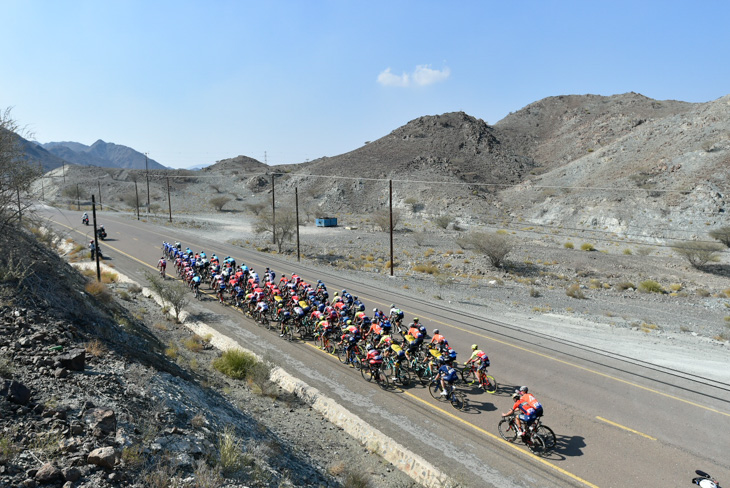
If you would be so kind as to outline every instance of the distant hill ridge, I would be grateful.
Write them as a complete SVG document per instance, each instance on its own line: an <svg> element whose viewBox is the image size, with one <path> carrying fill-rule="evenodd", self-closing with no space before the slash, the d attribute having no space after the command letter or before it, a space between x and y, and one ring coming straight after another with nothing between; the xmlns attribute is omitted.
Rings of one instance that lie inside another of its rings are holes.
<svg viewBox="0 0 730 488"><path fill-rule="evenodd" d="M112 143L108 143L100 139L90 146L75 142L51 142L39 145L46 150L69 163L88 166L113 167L127 169L145 169L145 155L129 147ZM152 159L148 159L147 164L150 169L166 169L166 167Z"/></svg>

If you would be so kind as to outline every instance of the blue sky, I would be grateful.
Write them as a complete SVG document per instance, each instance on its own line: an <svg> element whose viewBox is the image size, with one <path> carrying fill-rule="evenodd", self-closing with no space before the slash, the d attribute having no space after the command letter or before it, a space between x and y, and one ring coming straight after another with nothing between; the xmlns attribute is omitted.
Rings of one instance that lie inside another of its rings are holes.
<svg viewBox="0 0 730 488"><path fill-rule="evenodd" d="M456 1L266 1L0 0L4 21L1 31L0 108L13 107L12 116L32 131L39 142L74 141L90 145L98 139L129 146L170 167L189 167L243 154L273 164L296 163L355 150L418 117L462 110L491 124L543 97L572 94L609 95L634 91L652 98L704 102L729 94L730 2L722 1Z"/></svg>

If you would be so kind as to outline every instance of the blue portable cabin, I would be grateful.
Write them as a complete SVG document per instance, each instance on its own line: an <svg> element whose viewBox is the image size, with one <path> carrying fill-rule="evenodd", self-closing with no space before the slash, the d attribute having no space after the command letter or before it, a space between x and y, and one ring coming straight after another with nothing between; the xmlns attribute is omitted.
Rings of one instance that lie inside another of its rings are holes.
<svg viewBox="0 0 730 488"><path fill-rule="evenodd" d="M317 218L316 221L316 226L319 227L333 227L337 226L337 218L334 218L328 217L326 218Z"/></svg>

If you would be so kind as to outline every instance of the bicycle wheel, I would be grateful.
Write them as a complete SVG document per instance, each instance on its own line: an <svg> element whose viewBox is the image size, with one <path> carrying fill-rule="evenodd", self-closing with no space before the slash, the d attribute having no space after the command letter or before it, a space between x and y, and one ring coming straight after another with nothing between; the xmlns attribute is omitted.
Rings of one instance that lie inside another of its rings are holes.
<svg viewBox="0 0 730 488"><path fill-rule="evenodd" d="M373 380L374 374L373 370L369 367L362 367L360 371L362 376L366 381L370 382Z"/></svg>
<svg viewBox="0 0 730 488"><path fill-rule="evenodd" d="M498 429L500 436L504 439L509 442L514 442L517 438L517 431L516 426L513 422L513 418L507 418L501 419L498 425Z"/></svg>
<svg viewBox="0 0 730 488"><path fill-rule="evenodd" d="M446 397L441 395L441 388L440 384L432 382L428 385L430 395L435 399L436 399L440 401L446 401Z"/></svg>
<svg viewBox="0 0 730 488"><path fill-rule="evenodd" d="M287 325L285 331L285 338L289 341L293 341L294 337L292 328L291 327Z"/></svg>
<svg viewBox="0 0 730 488"><path fill-rule="evenodd" d="M541 436L544 442L546 452L555 449L557 442L555 434L552 429L544 425L540 425L537 429L537 434Z"/></svg>
<svg viewBox="0 0 730 488"><path fill-rule="evenodd" d="M474 369L468 366L461 370L461 377L463 381L465 384L469 384L476 381L477 380Z"/></svg>
<svg viewBox="0 0 730 488"><path fill-rule="evenodd" d="M324 345L323 349L328 353L331 354L335 354L337 351L337 347L335 342L325 337L324 341Z"/></svg>
<svg viewBox="0 0 730 488"><path fill-rule="evenodd" d="M390 384L388 376L385 374L383 370L379 369L377 370L376 371L376 376L377 382L381 388L386 389L390 388Z"/></svg>
<svg viewBox="0 0 730 488"><path fill-rule="evenodd" d="M347 352L345 347L344 347L340 349L339 350L337 354L339 361L344 364L347 362Z"/></svg>
<svg viewBox="0 0 730 488"><path fill-rule="evenodd" d="M398 370L398 374L396 377L402 386L406 387L410 385L412 380L411 377L410 373L408 371L405 367L401 366Z"/></svg>
<svg viewBox="0 0 730 488"><path fill-rule="evenodd" d="M457 410L462 411L467 407L467 401L466 396L463 392L452 391L450 398L451 405Z"/></svg>
<svg viewBox="0 0 730 488"><path fill-rule="evenodd" d="M533 433L528 442L528 447L530 451L534 454L538 456L542 456L546 454L545 442L542 436L536 433Z"/></svg>
<svg viewBox="0 0 730 488"><path fill-rule="evenodd" d="M263 313L260 316L260 321L263 327L269 328L270 321L269 320L267 316Z"/></svg>
<svg viewBox="0 0 730 488"><path fill-rule="evenodd" d="M491 394L495 394L499 385L497 383L493 376L489 375L485 375L485 377L486 381L482 384L482 388L487 392Z"/></svg>

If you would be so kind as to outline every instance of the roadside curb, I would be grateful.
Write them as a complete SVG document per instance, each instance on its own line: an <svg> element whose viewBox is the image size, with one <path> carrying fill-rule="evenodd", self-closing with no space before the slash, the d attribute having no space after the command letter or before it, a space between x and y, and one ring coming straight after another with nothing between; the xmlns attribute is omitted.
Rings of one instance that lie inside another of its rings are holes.
<svg viewBox="0 0 730 488"><path fill-rule="evenodd" d="M294 377L279 367L273 367L270 379L286 391L299 397L331 423L342 429L373 453L377 454L419 483L430 488L437 488L448 485L449 479L446 475L422 457L412 452L340 405L332 399L324 395L317 389ZM261 356L247 349L234 339L221 333L203 322L187 321L189 314L183 311L180 316L181 324L200 336L211 337L210 343L219 350L238 349L251 354L262 360ZM154 299L160 306L164 305L161 298L145 286L142 291L143 296ZM128 277L123 277L131 282Z"/></svg>

